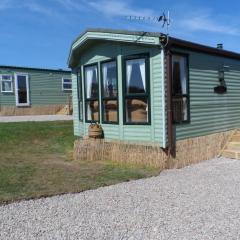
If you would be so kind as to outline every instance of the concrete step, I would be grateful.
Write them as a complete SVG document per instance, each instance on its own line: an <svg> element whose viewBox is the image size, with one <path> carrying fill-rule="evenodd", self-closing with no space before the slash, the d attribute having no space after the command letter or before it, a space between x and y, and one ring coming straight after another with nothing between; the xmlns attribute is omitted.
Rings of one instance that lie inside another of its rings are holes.
<svg viewBox="0 0 240 240"><path fill-rule="evenodd" d="M240 150L240 142L232 142L234 141L230 142L227 144L227 147L231 147L231 146L235 147L239 147Z"/></svg>
<svg viewBox="0 0 240 240"><path fill-rule="evenodd" d="M235 159L239 159L240 161L240 151L228 150L227 149L223 151L222 156L229 158Z"/></svg>
<svg viewBox="0 0 240 240"><path fill-rule="evenodd" d="M233 142L240 142L240 135L236 135L232 136L232 137L230 141Z"/></svg>
<svg viewBox="0 0 240 240"><path fill-rule="evenodd" d="M234 131L234 135L231 136L227 143L224 147L221 152L221 156L228 157L226 158L240 159L240 129L237 129Z"/></svg>
<svg viewBox="0 0 240 240"><path fill-rule="evenodd" d="M225 149L226 150L237 152L240 151L240 147L238 146L228 144Z"/></svg>
<svg viewBox="0 0 240 240"><path fill-rule="evenodd" d="M229 141L229 144L236 145L240 145L240 141L231 141L233 140Z"/></svg>

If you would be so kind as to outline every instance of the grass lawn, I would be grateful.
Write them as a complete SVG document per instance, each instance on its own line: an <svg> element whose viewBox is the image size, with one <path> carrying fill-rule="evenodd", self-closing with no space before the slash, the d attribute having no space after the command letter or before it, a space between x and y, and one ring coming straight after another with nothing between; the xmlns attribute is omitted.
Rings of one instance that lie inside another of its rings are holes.
<svg viewBox="0 0 240 240"><path fill-rule="evenodd" d="M35 198L70 192L78 192L116 183L150 176L158 174L159 170L157 169L138 166L122 165L110 161L94 162L86 161L82 162L72 160L72 151L74 139L72 122L68 122L34 122L12 123L0 123L0 204L22 199Z"/></svg>

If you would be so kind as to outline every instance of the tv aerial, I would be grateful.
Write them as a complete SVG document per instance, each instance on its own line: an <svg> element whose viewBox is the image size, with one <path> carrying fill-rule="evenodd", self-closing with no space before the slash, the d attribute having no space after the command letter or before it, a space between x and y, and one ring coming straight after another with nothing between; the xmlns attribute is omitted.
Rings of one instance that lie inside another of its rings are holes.
<svg viewBox="0 0 240 240"><path fill-rule="evenodd" d="M157 17L156 16L150 17L152 16L126 16L126 19L132 21L140 21L151 22L160 23L162 24L161 27L166 30L162 34L160 38L160 41L163 47L164 47L167 45L169 36L169 27L171 22L170 17L170 15L169 10L166 15L165 12L161 13L163 14Z"/></svg>

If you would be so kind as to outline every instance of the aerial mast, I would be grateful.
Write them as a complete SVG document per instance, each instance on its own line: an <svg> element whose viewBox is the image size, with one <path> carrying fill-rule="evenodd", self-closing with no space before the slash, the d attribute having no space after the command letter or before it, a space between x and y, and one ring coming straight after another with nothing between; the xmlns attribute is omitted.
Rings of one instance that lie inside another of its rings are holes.
<svg viewBox="0 0 240 240"><path fill-rule="evenodd" d="M170 17L170 12L168 11L166 15L165 12L161 13L163 14L157 17L156 16L150 17L152 16L126 16L126 19L132 21L139 21L152 22L159 23L163 24L161 26L163 30L163 32L160 37L160 42L162 46L163 47L164 47L168 44L169 34L169 27L171 22Z"/></svg>

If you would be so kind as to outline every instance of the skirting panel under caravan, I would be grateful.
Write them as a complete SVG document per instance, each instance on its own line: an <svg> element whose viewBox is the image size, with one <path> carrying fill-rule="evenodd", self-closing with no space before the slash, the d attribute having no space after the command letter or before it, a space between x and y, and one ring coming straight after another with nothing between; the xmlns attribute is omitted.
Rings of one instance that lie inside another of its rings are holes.
<svg viewBox="0 0 240 240"><path fill-rule="evenodd" d="M28 107L24 107L6 106L0 106L0 116L12 116L31 115L52 115L56 114L63 109L65 105L57 104L53 104L49 105L39 105Z"/></svg>
<svg viewBox="0 0 240 240"><path fill-rule="evenodd" d="M158 167L160 170L172 168L179 168L205 160L207 160L216 157L219 153L221 149L225 144L232 132L231 130L226 132L218 133L194 138L177 141L175 149L175 156L168 157L167 153L159 147L155 145L137 145L132 143L116 141L109 141L102 139L80 139L75 141L74 148L74 160L87 160L89 161L94 160L108 160L115 161L119 163L139 164L149 166Z"/></svg>

